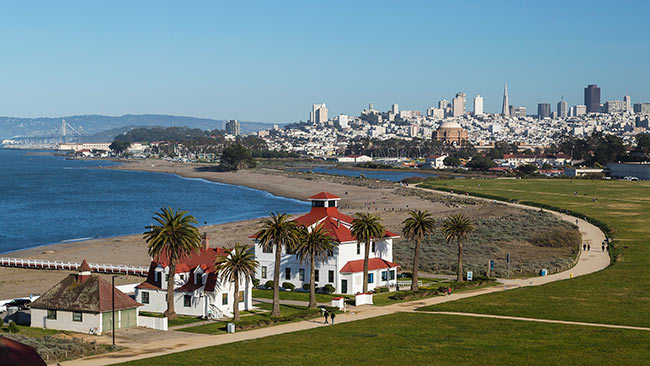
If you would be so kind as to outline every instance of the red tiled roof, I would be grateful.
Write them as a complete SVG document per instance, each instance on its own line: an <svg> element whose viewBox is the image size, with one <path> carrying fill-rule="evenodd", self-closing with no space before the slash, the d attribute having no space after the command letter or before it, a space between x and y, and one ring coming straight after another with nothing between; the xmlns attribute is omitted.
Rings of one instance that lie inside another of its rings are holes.
<svg viewBox="0 0 650 366"><path fill-rule="evenodd" d="M87 279L80 281L78 275L71 274L47 291L30 305L32 308L43 309L69 311L78 311L95 313L108 311L112 309L112 295L114 290L115 296L115 310L135 308L141 305L130 297L119 290L115 288L107 281L97 275L85 276Z"/></svg>
<svg viewBox="0 0 650 366"><path fill-rule="evenodd" d="M368 271L386 268L392 268L399 267L399 265L383 259L379 258L370 258L368 261ZM363 271L363 264L364 260L362 259L360 260L355 260L347 262L340 271L340 273L354 273Z"/></svg>
<svg viewBox="0 0 650 366"><path fill-rule="evenodd" d="M90 272L91 270L91 268L87 262L86 259L84 259L81 264L78 268L78 271L83 272Z"/></svg>
<svg viewBox="0 0 650 366"><path fill-rule="evenodd" d="M339 197L330 193L326 192L321 192L317 194L308 198L311 200L315 200L332 199L339 199L342 197Z"/></svg>
<svg viewBox="0 0 650 366"><path fill-rule="evenodd" d="M204 291L209 292L214 290L216 286L218 278L216 273L209 273L207 277L205 286Z"/></svg>
<svg viewBox="0 0 650 366"><path fill-rule="evenodd" d="M180 273L189 272L198 266L199 266L207 272L212 272L216 271L215 263L217 256L226 256L227 254L223 248L209 248L207 249L201 249L189 256L185 255L178 259L176 266L176 273ZM154 263L167 267L169 263L166 255L162 254L153 260Z"/></svg>
<svg viewBox="0 0 650 366"><path fill-rule="evenodd" d="M33 347L24 344L5 337L0 336L0 365L12 365L35 366L46 366L46 364Z"/></svg>

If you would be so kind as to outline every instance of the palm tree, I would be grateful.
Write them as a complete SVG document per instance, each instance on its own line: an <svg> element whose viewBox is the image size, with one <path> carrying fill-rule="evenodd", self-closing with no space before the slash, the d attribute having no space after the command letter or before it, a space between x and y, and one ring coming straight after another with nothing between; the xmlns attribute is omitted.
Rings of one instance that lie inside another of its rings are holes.
<svg viewBox="0 0 650 366"><path fill-rule="evenodd" d="M276 212L278 213L271 213L270 217L261 220L262 228L257 234L257 239L264 250L275 250L274 276L272 316L280 316L279 291L281 252L283 246L292 249L297 239L297 224L290 220L290 214Z"/></svg>
<svg viewBox="0 0 650 366"><path fill-rule="evenodd" d="M365 243L364 254L364 262L363 269L364 273L363 278L363 292L368 293L368 264L370 248L372 240L385 237L385 229L379 216L368 213L355 213L354 218L352 222L351 231L354 237L356 237L357 243Z"/></svg>
<svg viewBox="0 0 650 366"><path fill-rule="evenodd" d="M152 224L146 227L149 231L145 232L143 235L148 245L148 252L151 257L166 256L168 261L169 271L167 287L167 309L164 315L173 320L176 315L174 309L174 280L176 269L176 264L179 259L185 255L189 256L201 247L201 237L198 230L193 224L198 224L195 218L186 211L174 210L171 207L163 208L152 217L158 224Z"/></svg>
<svg viewBox="0 0 650 366"><path fill-rule="evenodd" d="M444 221L442 231L444 236L448 243L455 239L457 240L458 248L458 265L457 282L463 282L462 254L463 249L462 242L467 237L470 232L474 230L474 226L470 218L461 213L459 214L451 215Z"/></svg>
<svg viewBox="0 0 650 366"><path fill-rule="evenodd" d="M233 316L233 321L240 321L239 304L240 300L239 295L239 286L241 279L246 283L254 278L259 262L255 260L254 253L248 246L237 243L226 249L227 257L218 257L215 264L217 265L219 274L223 280L230 282L234 282L234 287Z"/></svg>
<svg viewBox="0 0 650 366"><path fill-rule="evenodd" d="M424 237L432 233L435 227L435 222L428 211L412 210L408 212L410 216L402 222L403 227L402 231L405 237L415 241L415 245L413 257L413 269L411 291L415 291L419 290L418 279L419 255L419 251L421 242Z"/></svg>
<svg viewBox="0 0 650 366"><path fill-rule="evenodd" d="M309 308L316 308L315 282L315 271L316 261L323 261L327 260L328 255L334 248L334 244L328 232L321 226L316 227L310 231L308 228L303 226L299 231L298 240L295 246L296 254L301 262L309 260L310 266L310 283Z"/></svg>

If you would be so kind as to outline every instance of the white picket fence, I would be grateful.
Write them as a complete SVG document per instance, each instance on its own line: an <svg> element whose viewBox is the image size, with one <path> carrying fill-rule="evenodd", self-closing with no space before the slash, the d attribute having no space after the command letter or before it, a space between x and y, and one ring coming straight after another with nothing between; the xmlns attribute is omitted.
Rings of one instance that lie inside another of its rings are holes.
<svg viewBox="0 0 650 366"><path fill-rule="evenodd" d="M12 258L0 257L0 266L22 268L44 269L55 270L77 270L81 263L65 261L55 261L35 259ZM142 276L147 276L149 267L121 265L88 263L92 271L100 273L133 275Z"/></svg>

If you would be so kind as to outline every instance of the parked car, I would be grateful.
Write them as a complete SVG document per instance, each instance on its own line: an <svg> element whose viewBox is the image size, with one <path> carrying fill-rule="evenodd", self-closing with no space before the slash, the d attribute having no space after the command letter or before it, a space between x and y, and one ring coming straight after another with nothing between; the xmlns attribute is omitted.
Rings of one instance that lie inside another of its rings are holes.
<svg viewBox="0 0 650 366"><path fill-rule="evenodd" d="M19 311L20 310L30 309L29 308L31 301L32 300L26 299L15 299L10 302L5 304L5 306L8 310L9 307L18 307Z"/></svg>

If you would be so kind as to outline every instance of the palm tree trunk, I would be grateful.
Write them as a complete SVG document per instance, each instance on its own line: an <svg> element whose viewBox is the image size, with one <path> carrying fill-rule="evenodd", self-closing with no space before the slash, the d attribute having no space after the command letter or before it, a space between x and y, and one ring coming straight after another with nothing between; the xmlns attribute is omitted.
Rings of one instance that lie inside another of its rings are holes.
<svg viewBox="0 0 650 366"><path fill-rule="evenodd" d="M240 319L239 306L239 279L238 275L235 274L234 283L234 293L233 314L233 321L239 321Z"/></svg>
<svg viewBox="0 0 650 366"><path fill-rule="evenodd" d="M463 252L462 243L461 239L459 237L458 242L458 265L457 282L463 282L463 275L462 256Z"/></svg>
<svg viewBox="0 0 650 366"><path fill-rule="evenodd" d="M368 264L371 241L370 239L366 241L364 251L363 280L363 293L368 293Z"/></svg>
<svg viewBox="0 0 650 366"><path fill-rule="evenodd" d="M175 319L176 315L174 307L174 288L175 280L174 280L176 269L176 263L170 263L169 268L169 275L167 283L167 310L164 315L169 319Z"/></svg>
<svg viewBox="0 0 650 366"><path fill-rule="evenodd" d="M419 251L421 239L419 237L416 239L416 243L414 251L413 261L412 280L411 291L417 291L419 290L418 279L419 257Z"/></svg>
<svg viewBox="0 0 650 366"><path fill-rule="evenodd" d="M309 303L308 308L315 308L316 306L315 285L315 259L313 255L311 255L310 258L311 265L310 274L310 288Z"/></svg>
<svg viewBox="0 0 650 366"><path fill-rule="evenodd" d="M272 311L271 316L280 316L279 290L280 274L281 251L281 247L280 243L275 243L275 252L274 275L273 300Z"/></svg>

